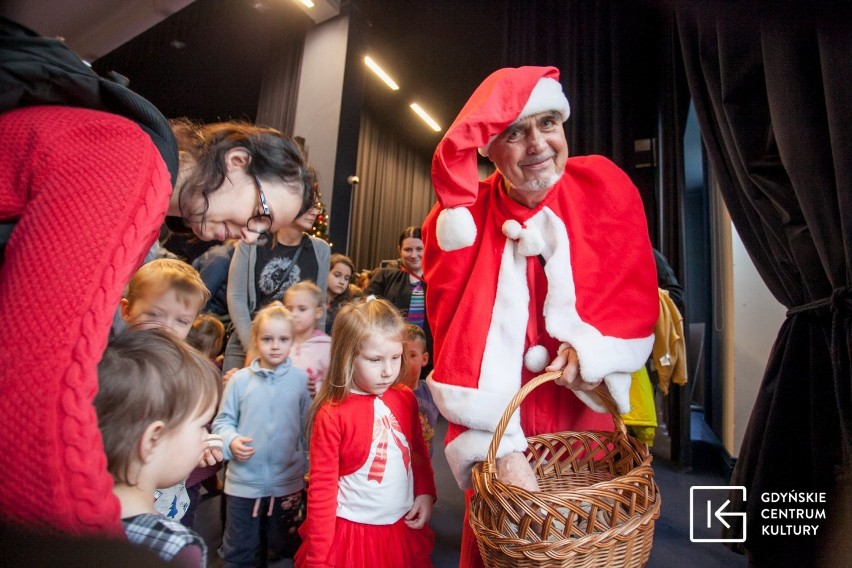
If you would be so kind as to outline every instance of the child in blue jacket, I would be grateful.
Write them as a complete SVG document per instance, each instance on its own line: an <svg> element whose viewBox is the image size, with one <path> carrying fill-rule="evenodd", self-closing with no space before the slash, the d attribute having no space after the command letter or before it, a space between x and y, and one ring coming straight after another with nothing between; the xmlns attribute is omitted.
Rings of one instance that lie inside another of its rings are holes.
<svg viewBox="0 0 852 568"><path fill-rule="evenodd" d="M257 313L251 327L251 342L260 355L246 368L240 370L227 382L218 415L213 423L213 431L224 438L225 459L229 461L224 488L227 504L227 511L222 550L226 567L253 566L257 560L284 555L291 556L298 547L296 532L302 509L304 482L307 465L305 454L304 427L311 400L307 387L308 375L293 366L289 355L293 340L293 322L291 313L279 302L274 302Z"/></svg>

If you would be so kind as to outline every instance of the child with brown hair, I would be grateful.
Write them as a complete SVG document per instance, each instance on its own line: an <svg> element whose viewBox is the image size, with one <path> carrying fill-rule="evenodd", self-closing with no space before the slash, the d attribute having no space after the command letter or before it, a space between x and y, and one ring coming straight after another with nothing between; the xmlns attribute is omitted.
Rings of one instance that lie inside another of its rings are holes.
<svg viewBox="0 0 852 568"><path fill-rule="evenodd" d="M326 299L327 311L325 331L330 334L336 314L344 303L350 300L354 297L352 290L352 279L355 272L355 267L353 261L348 257L339 253L334 253L330 259L330 268L327 283Z"/></svg>
<svg viewBox="0 0 852 568"><path fill-rule="evenodd" d="M114 492L121 504L121 516L127 537L131 542L156 552L162 559L187 567L206 566L206 546L198 534L177 522L162 516L154 508L155 488L174 485L186 477L199 461L204 451L208 432L204 427L214 414L219 395L219 373L209 361L169 333L159 329L133 329L118 335L108 346L98 367L99 391L94 401L109 471L114 479Z"/></svg>
<svg viewBox="0 0 852 568"><path fill-rule="evenodd" d="M173 259L156 259L139 268L130 281L120 307L122 317L127 325L140 329L161 328L180 340L186 339L198 314L209 298L209 292L195 269L185 262ZM185 479L172 486L157 488L155 507L162 515L174 520L181 520L190 507L191 499L185 485ZM221 453L214 449L214 454L205 451L206 464L211 466L222 459Z"/></svg>
<svg viewBox="0 0 852 568"><path fill-rule="evenodd" d="M426 346L426 334L418 325L407 323L405 329L406 368L401 382L413 391L418 403L421 426L430 457L432 456L432 441L439 413L426 381L422 379L423 369L428 366L430 355Z"/></svg>
<svg viewBox="0 0 852 568"><path fill-rule="evenodd" d="M330 354L330 336L317 328L324 314L323 306L324 296L322 292L312 281L301 281L290 287L284 295L284 304L293 316L293 344L290 354L294 366L304 370L309 376L308 389L312 397L318 391L327 374Z"/></svg>
<svg viewBox="0 0 852 568"><path fill-rule="evenodd" d="M221 355L225 333L225 327L218 317L212 314L206 313L201 313L196 318L186 338L187 343L198 350L221 368Z"/></svg>
<svg viewBox="0 0 852 568"><path fill-rule="evenodd" d="M195 320L185 341L196 349L215 364L217 368L221 368L222 357L221 353L225 332L224 324L215 316L209 313L200 313ZM218 471L222 469L222 463L218 462L214 464L195 468L184 483L189 501L189 505L184 515L180 520L185 526L193 527L198 507L202 485L207 489L209 495L216 495L221 494L221 485L215 476Z"/></svg>

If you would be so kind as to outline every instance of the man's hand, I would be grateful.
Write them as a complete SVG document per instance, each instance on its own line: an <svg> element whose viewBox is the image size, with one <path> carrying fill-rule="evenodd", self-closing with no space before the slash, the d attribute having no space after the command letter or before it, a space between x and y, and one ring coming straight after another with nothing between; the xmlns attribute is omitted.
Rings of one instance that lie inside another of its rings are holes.
<svg viewBox="0 0 852 568"><path fill-rule="evenodd" d="M521 452L513 452L497 459L497 476L500 481L504 483L520 487L531 492L538 492L539 488L536 477L525 455Z"/></svg>
<svg viewBox="0 0 852 568"><path fill-rule="evenodd" d="M254 439L242 436L238 436L230 443L230 448L234 457L238 461L243 462L252 457L255 452L254 448L249 445Z"/></svg>
<svg viewBox="0 0 852 568"><path fill-rule="evenodd" d="M421 529L427 524L431 516L433 503L433 496L424 494L417 496L414 500L413 506L405 516L405 522L406 526L412 529Z"/></svg>
<svg viewBox="0 0 852 568"><path fill-rule="evenodd" d="M601 381L591 382L585 382L580 374L578 355L576 351L569 343L562 343L559 348L557 356L544 371L562 371L562 376L554 382L573 390L589 391L593 390L599 385Z"/></svg>

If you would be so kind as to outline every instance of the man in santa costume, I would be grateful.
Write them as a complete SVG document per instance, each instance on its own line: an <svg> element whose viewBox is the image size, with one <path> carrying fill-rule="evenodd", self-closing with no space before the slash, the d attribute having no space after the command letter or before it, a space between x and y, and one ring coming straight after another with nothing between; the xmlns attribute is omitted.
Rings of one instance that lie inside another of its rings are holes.
<svg viewBox="0 0 852 568"><path fill-rule="evenodd" d="M502 437L498 455L498 476L504 481L536 491L538 484L522 453L527 448L526 436L569 430L613 430L612 420L592 390L603 380L622 412L629 411L630 373L641 367L650 355L658 307L655 266L640 195L625 173L601 155L569 158L563 123L571 112L554 67L523 67L500 69L484 80L467 102L435 151L431 173L439 202L423 223L425 277L429 283L426 306L434 336L435 368L427 382L439 408L449 422L445 454L461 489L470 490L470 466L483 460L501 414L522 385L544 370L563 370L560 380L538 387L521 405ZM465 518L461 566L481 565L475 539ZM477 151L490 159L498 171L483 181L478 180Z"/></svg>

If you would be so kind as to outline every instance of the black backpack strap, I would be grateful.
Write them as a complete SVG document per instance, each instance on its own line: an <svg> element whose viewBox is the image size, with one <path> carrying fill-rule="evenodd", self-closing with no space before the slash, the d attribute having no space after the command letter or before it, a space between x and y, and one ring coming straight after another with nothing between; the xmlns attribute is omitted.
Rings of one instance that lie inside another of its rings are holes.
<svg viewBox="0 0 852 568"><path fill-rule="evenodd" d="M89 108L123 116L135 122L149 135L161 154L170 172L173 186L177 178L178 166L177 143L166 118L145 98L118 83L99 76L60 40L40 36L34 32L0 16L0 113L24 106L43 105L58 105Z"/></svg>

